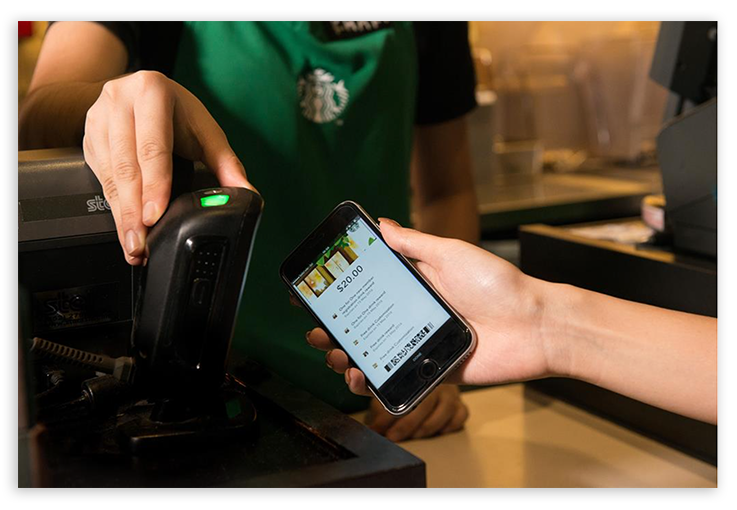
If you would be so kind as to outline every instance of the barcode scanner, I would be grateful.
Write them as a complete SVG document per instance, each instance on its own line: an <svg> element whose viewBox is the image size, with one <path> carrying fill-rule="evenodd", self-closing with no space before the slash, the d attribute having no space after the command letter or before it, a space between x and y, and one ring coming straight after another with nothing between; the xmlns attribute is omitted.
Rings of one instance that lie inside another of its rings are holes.
<svg viewBox="0 0 737 510"><path fill-rule="evenodd" d="M240 381L224 372L253 244L263 205L260 195L245 188L223 187L184 193L172 201L165 214L150 231L147 242L148 256L142 275L132 334L132 345L136 363L135 389L140 400L117 416L117 433L133 454L141 455L162 450L175 450L222 441L236 440L255 423L256 411Z"/></svg>
<svg viewBox="0 0 737 510"><path fill-rule="evenodd" d="M246 188L224 187L207 189L182 194L172 202L164 215L151 230L148 237L148 259L142 275L141 289L134 321L132 341L138 367L138 381L154 394L188 393L194 390L201 392L217 388L224 380L226 362L253 244L263 205L260 195Z"/></svg>

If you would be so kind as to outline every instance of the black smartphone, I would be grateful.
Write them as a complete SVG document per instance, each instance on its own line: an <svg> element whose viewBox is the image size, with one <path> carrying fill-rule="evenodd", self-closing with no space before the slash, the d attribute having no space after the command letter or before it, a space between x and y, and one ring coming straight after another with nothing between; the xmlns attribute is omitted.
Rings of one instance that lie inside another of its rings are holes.
<svg viewBox="0 0 737 510"><path fill-rule="evenodd" d="M390 414L399 415L408 413L471 353L476 343L476 335L472 328L434 289L405 257L389 248L383 240L377 223L355 202L347 201L338 205L320 225L290 254L281 266L281 277L292 293L328 333L336 345L346 352L352 364L365 374L368 387Z"/></svg>

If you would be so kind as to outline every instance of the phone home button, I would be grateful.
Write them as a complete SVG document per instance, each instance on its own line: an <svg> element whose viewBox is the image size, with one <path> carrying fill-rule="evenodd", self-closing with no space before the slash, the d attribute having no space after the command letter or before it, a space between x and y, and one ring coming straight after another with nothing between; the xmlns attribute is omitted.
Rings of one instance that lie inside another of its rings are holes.
<svg viewBox="0 0 737 510"><path fill-rule="evenodd" d="M428 379L432 379L437 373L439 368L436 362L430 359L425 359L421 364L419 368L419 374L421 378Z"/></svg>

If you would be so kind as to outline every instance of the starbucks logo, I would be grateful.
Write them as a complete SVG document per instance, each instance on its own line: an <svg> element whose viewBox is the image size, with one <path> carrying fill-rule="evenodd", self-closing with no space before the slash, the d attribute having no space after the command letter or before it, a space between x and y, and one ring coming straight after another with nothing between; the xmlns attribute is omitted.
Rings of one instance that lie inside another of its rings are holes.
<svg viewBox="0 0 737 510"><path fill-rule="evenodd" d="M349 100L349 93L342 79L336 83L333 74L319 68L299 78L298 89L301 110L304 117L316 123L327 123L336 119L344 110Z"/></svg>

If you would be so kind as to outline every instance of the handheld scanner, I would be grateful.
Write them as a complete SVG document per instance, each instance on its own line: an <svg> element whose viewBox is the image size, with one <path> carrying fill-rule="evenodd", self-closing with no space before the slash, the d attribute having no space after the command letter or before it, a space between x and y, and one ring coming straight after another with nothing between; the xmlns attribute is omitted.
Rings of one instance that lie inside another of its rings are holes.
<svg viewBox="0 0 737 510"><path fill-rule="evenodd" d="M222 384L229 350L253 244L263 205L261 196L245 188L225 187L206 189L182 195L172 202L166 213L151 230L148 237L148 260L143 273L134 322L132 341L143 383L158 392L204 390Z"/></svg>

